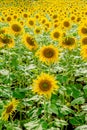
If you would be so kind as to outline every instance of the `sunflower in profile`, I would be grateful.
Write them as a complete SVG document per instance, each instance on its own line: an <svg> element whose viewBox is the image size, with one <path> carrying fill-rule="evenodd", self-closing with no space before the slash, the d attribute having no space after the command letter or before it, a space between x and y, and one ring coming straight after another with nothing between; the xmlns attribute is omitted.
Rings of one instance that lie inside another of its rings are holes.
<svg viewBox="0 0 87 130"><path fill-rule="evenodd" d="M35 40L31 35L27 34L25 34L23 38L23 42L25 45L29 50L36 50L38 46Z"/></svg>
<svg viewBox="0 0 87 130"><path fill-rule="evenodd" d="M36 78L38 79L33 80L33 84L32 88L33 86L33 91L38 94L41 95L43 95L50 98L52 93L55 93L53 92L59 88L57 84L57 82L54 77L54 76L44 73L42 73Z"/></svg>
<svg viewBox="0 0 87 130"><path fill-rule="evenodd" d="M44 28L47 28L47 30L50 30L52 25L51 26L51 22L49 21L44 24Z"/></svg>
<svg viewBox="0 0 87 130"><path fill-rule="evenodd" d="M59 53L57 48L56 47L52 45L47 45L49 46L44 46L39 49L36 54L42 62L44 62L48 64L53 63L58 61L58 57Z"/></svg>
<svg viewBox="0 0 87 130"><path fill-rule="evenodd" d="M54 40L58 41L60 39L61 35L61 30L57 29L54 29L51 33L51 38Z"/></svg>
<svg viewBox="0 0 87 130"><path fill-rule="evenodd" d="M4 111L2 112L1 119L7 121L10 116L12 116L13 112L15 111L17 106L18 106L19 101L13 98L12 101L9 102L8 105L7 104L4 108Z"/></svg>
<svg viewBox="0 0 87 130"><path fill-rule="evenodd" d="M1 35L0 38L0 47L6 47L10 48L14 47L15 44L13 38L7 35Z"/></svg>
<svg viewBox="0 0 87 130"><path fill-rule="evenodd" d="M41 34L42 31L40 27L36 26L34 30L34 33L37 34Z"/></svg>
<svg viewBox="0 0 87 130"><path fill-rule="evenodd" d="M83 59L86 60L87 60L87 45L81 47L81 52L80 53Z"/></svg>
<svg viewBox="0 0 87 130"><path fill-rule="evenodd" d="M9 28L10 27L2 27L4 28L0 28L0 34L9 34L10 33Z"/></svg>
<svg viewBox="0 0 87 130"><path fill-rule="evenodd" d="M70 49L70 50L75 48L76 44L76 41L74 37L66 37L62 38L62 39L60 43L63 48Z"/></svg>
<svg viewBox="0 0 87 130"><path fill-rule="evenodd" d="M11 31L14 35L18 35L22 33L23 30L21 24L20 23L15 21L16 22L12 22L10 25Z"/></svg>

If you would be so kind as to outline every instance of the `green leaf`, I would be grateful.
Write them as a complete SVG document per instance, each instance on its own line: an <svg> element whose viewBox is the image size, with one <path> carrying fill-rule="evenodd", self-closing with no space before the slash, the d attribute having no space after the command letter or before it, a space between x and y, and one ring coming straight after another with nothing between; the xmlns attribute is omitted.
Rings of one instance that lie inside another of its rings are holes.
<svg viewBox="0 0 87 130"><path fill-rule="evenodd" d="M57 76L58 81L62 83L66 83L68 78L68 76L58 75Z"/></svg>
<svg viewBox="0 0 87 130"><path fill-rule="evenodd" d="M83 111L87 111L87 104L82 105L81 107Z"/></svg>
<svg viewBox="0 0 87 130"><path fill-rule="evenodd" d="M64 105L62 108L61 106L61 110L60 110L63 115L67 115L74 112L73 111L73 110Z"/></svg>
<svg viewBox="0 0 87 130"><path fill-rule="evenodd" d="M78 117L73 117L70 119L70 123L73 125L79 126L77 125L83 125L85 120L83 116L81 117L76 116Z"/></svg>
<svg viewBox="0 0 87 130"><path fill-rule="evenodd" d="M76 85L73 89L72 87L72 96L75 98L77 98L81 96L82 94L80 90L76 88L75 89Z"/></svg>
<svg viewBox="0 0 87 130"><path fill-rule="evenodd" d="M58 115L58 108L56 104L51 104L50 108L49 108L51 112L52 112Z"/></svg>
<svg viewBox="0 0 87 130"><path fill-rule="evenodd" d="M55 125L59 127L66 126L67 124L68 126L67 121L63 120L55 119Z"/></svg>
<svg viewBox="0 0 87 130"><path fill-rule="evenodd" d="M13 92L13 97L20 99L21 99L25 97L25 92L21 91L23 90L17 89L14 91Z"/></svg>
<svg viewBox="0 0 87 130"><path fill-rule="evenodd" d="M85 85L83 89L86 96L87 98L87 84L86 87Z"/></svg>
<svg viewBox="0 0 87 130"><path fill-rule="evenodd" d="M87 125L83 125L78 127L74 130L87 130Z"/></svg>
<svg viewBox="0 0 87 130"><path fill-rule="evenodd" d="M82 92L80 89L77 89L82 86L79 85L78 87L78 84L69 84L67 88L67 94L75 98L81 97L83 93Z"/></svg>
<svg viewBox="0 0 87 130"><path fill-rule="evenodd" d="M47 129L48 124L47 121L43 120L42 119L40 123L42 124L42 126L43 130L46 129Z"/></svg>
<svg viewBox="0 0 87 130"><path fill-rule="evenodd" d="M83 97L79 97L79 98L73 100L71 103L72 106L76 104L80 105L78 104L84 104L85 103L85 99Z"/></svg>

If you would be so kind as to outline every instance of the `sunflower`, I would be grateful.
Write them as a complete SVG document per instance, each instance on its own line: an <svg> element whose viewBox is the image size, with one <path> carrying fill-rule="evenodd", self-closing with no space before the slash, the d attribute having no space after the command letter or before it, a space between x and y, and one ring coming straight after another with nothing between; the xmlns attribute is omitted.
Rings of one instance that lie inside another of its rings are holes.
<svg viewBox="0 0 87 130"><path fill-rule="evenodd" d="M15 44L13 38L11 38L11 37L6 35L2 35L1 37L0 35L0 47L4 47L5 46L10 48L14 47Z"/></svg>
<svg viewBox="0 0 87 130"><path fill-rule="evenodd" d="M22 16L23 14L23 18L26 18L27 20L28 16L28 12L23 12Z"/></svg>
<svg viewBox="0 0 87 130"><path fill-rule="evenodd" d="M36 26L38 27L35 27L34 32L36 34L41 34L41 30L42 31L40 27Z"/></svg>
<svg viewBox="0 0 87 130"><path fill-rule="evenodd" d="M49 21L45 23L43 27L45 31L49 31L51 29L51 25L52 26L50 21Z"/></svg>
<svg viewBox="0 0 87 130"><path fill-rule="evenodd" d="M12 20L12 16L10 15L6 17L6 22L10 23Z"/></svg>
<svg viewBox="0 0 87 130"><path fill-rule="evenodd" d="M18 18L18 14L15 13L13 16L13 19L17 19Z"/></svg>
<svg viewBox="0 0 87 130"><path fill-rule="evenodd" d="M70 19L66 18L62 21L62 27L65 29L70 29L71 25L71 23Z"/></svg>
<svg viewBox="0 0 87 130"><path fill-rule="evenodd" d="M51 38L54 40L59 40L61 36L61 30L58 29L54 29L51 33Z"/></svg>
<svg viewBox="0 0 87 130"><path fill-rule="evenodd" d="M35 25L35 18L28 18L27 23L28 27L34 27Z"/></svg>
<svg viewBox="0 0 87 130"><path fill-rule="evenodd" d="M54 77L54 76L44 73L42 73L36 78L38 79L33 80L33 87L32 85L33 89L34 92L40 94L38 95L43 95L50 98L52 93L54 93L54 91L58 89L57 82Z"/></svg>
<svg viewBox="0 0 87 130"><path fill-rule="evenodd" d="M36 19L39 19L41 17L40 13L36 13L35 16Z"/></svg>
<svg viewBox="0 0 87 130"><path fill-rule="evenodd" d="M47 45L49 46L44 46L39 49L36 54L42 62L44 62L48 64L51 63L57 62L58 61L58 57L59 53L57 48L56 47L52 45Z"/></svg>
<svg viewBox="0 0 87 130"><path fill-rule="evenodd" d="M29 50L33 50L37 49L38 46L35 40L31 35L27 34L25 34L23 38L23 42L25 45Z"/></svg>
<svg viewBox="0 0 87 130"><path fill-rule="evenodd" d="M0 28L0 34L9 34L10 33L9 28L10 27L2 27L4 28Z"/></svg>
<svg viewBox="0 0 87 130"><path fill-rule="evenodd" d="M54 22L53 25L54 29L59 27L60 25L60 23L58 22Z"/></svg>
<svg viewBox="0 0 87 130"><path fill-rule="evenodd" d="M6 109L2 112L1 119L7 121L8 119L12 114L15 110L19 102L19 101L13 98L11 102L7 103L9 104L4 107Z"/></svg>
<svg viewBox="0 0 87 130"><path fill-rule="evenodd" d="M22 33L23 29L22 31L22 27L20 23L15 21L16 22L12 22L10 25L11 30L13 34L17 35Z"/></svg>
<svg viewBox="0 0 87 130"><path fill-rule="evenodd" d="M47 21L48 21L46 17L42 16L40 22L43 26Z"/></svg>
<svg viewBox="0 0 87 130"><path fill-rule="evenodd" d="M83 36L83 35L87 36L87 27L83 25L81 25L80 27L79 25L78 31L79 35Z"/></svg>
<svg viewBox="0 0 87 130"><path fill-rule="evenodd" d="M71 49L75 48L76 44L76 41L74 37L66 37L62 38L62 39L60 43L63 48L66 48L71 50Z"/></svg>
<svg viewBox="0 0 87 130"><path fill-rule="evenodd" d="M84 45L82 46L87 45L87 35L86 37L82 37L81 40L81 45Z"/></svg>
<svg viewBox="0 0 87 130"><path fill-rule="evenodd" d="M58 17L58 15L57 14L53 14L52 19L57 19Z"/></svg>
<svg viewBox="0 0 87 130"><path fill-rule="evenodd" d="M71 14L70 17L71 21L75 22L76 16L73 14Z"/></svg>
<svg viewBox="0 0 87 130"><path fill-rule="evenodd" d="M80 53L83 59L86 60L87 60L87 45L81 47L81 52Z"/></svg>

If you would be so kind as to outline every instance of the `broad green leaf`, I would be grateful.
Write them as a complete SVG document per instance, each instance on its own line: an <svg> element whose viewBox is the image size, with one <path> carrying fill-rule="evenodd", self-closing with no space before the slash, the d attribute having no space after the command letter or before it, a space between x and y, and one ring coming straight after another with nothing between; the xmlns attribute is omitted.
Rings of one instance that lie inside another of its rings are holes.
<svg viewBox="0 0 87 130"><path fill-rule="evenodd" d="M81 125L83 125L85 122L85 120L83 116L81 117L73 117L69 120L71 124L76 126Z"/></svg>
<svg viewBox="0 0 87 130"><path fill-rule="evenodd" d="M51 112L52 112L58 115L58 108L56 104L51 104L50 108L49 108Z"/></svg>
<svg viewBox="0 0 87 130"><path fill-rule="evenodd" d="M13 92L13 97L20 99L21 99L25 97L25 92L21 91L23 90L17 89L14 91Z"/></svg>
<svg viewBox="0 0 87 130"><path fill-rule="evenodd" d="M87 125L83 125L81 126L80 126L74 129L77 130L87 130Z"/></svg>
<svg viewBox="0 0 87 130"><path fill-rule="evenodd" d="M80 104L84 104L85 103L85 99L82 97L81 97L74 99L71 103L72 106L76 105L75 104L79 105Z"/></svg>

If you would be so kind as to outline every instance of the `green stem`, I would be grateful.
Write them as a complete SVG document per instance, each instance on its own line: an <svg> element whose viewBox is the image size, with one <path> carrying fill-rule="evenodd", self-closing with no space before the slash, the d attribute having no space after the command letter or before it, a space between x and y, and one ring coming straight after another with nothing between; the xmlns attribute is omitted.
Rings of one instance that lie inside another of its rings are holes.
<svg viewBox="0 0 87 130"><path fill-rule="evenodd" d="M44 101L44 120L47 121L48 119L48 111L47 100L45 96Z"/></svg>

